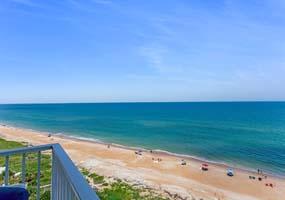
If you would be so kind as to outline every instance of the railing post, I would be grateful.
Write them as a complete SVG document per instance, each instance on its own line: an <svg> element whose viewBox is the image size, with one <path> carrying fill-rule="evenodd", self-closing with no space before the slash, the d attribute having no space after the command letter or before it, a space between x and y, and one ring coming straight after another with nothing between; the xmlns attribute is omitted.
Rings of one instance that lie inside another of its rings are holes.
<svg viewBox="0 0 285 200"><path fill-rule="evenodd" d="M40 170L41 164L41 151L39 151L38 154L38 163L36 164L38 164L37 179L37 200L40 200L40 172L41 168Z"/></svg>
<svg viewBox="0 0 285 200"><path fill-rule="evenodd" d="M78 169L66 153L62 147L58 144L54 144L52 148L54 152L54 157L56 158L56 162L57 174L59 181L57 187L63 189L62 180L65 179L67 180L69 186L72 191L72 199L81 200L99 200L98 196L96 194L79 171ZM55 200L66 200L64 199L52 199ZM57 198L61 198L60 193ZM64 192L61 189L60 192Z"/></svg>
<svg viewBox="0 0 285 200"><path fill-rule="evenodd" d="M27 154L23 153L22 158L22 183L25 184L25 180L26 170L26 155Z"/></svg>
<svg viewBox="0 0 285 200"><path fill-rule="evenodd" d="M7 185L8 185L9 181L9 156L6 156L5 159L5 179L4 184Z"/></svg>
<svg viewBox="0 0 285 200"><path fill-rule="evenodd" d="M56 164L57 166L55 154L53 149L52 151L52 175L51 179L52 177L51 192L51 200L57 200L57 179L56 181L57 177L57 169Z"/></svg>

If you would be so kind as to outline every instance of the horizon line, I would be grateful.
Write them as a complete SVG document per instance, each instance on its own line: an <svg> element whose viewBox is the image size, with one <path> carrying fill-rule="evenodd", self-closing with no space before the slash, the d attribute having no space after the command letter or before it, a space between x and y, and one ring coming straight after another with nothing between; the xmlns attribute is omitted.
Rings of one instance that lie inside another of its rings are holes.
<svg viewBox="0 0 285 200"><path fill-rule="evenodd" d="M27 105L36 104L40 105L47 104L121 104L134 103L132 104L139 103L272 103L284 103L285 101L285 100L241 100L237 101L233 100L226 100L222 101L112 101L114 102L110 101L92 102L38 102L14 103L0 103L0 105Z"/></svg>

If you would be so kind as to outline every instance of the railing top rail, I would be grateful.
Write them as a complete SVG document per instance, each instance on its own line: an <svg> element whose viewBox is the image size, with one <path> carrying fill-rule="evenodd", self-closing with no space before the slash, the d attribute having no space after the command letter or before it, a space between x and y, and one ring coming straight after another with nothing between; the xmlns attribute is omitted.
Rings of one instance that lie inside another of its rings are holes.
<svg viewBox="0 0 285 200"><path fill-rule="evenodd" d="M0 151L0 156L7 156L17 154L27 153L34 152L43 151L47 150L52 149L53 145L56 145L54 144L48 144L44 145L41 145L29 147L24 147L15 149L1 150Z"/></svg>
<svg viewBox="0 0 285 200"><path fill-rule="evenodd" d="M54 155L58 158L58 162L59 160L61 166L66 173L66 175L68 179L76 193L79 199L84 200L99 200L98 196L96 194L89 185L77 168L63 149L59 144L55 144L53 145L53 149Z"/></svg>

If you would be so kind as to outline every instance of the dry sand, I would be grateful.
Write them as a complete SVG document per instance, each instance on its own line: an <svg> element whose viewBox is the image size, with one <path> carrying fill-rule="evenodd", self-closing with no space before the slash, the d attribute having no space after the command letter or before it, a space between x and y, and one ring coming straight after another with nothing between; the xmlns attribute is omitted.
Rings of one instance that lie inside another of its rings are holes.
<svg viewBox="0 0 285 200"><path fill-rule="evenodd" d="M161 191L166 191L174 194L176 193L185 198L190 199L193 197L196 199L214 199L251 200L257 199L270 200L285 200L285 179L269 176L261 181L248 179L250 174L258 177L258 174L243 170L235 169L235 177L227 177L226 172L227 166L215 164L209 164L209 171L201 171L200 167L202 162L198 160L189 158L185 159L188 165L182 166L180 157L159 153L142 152L142 155L136 155L132 149L125 148L111 145L110 148L105 144L75 139L54 135L48 138L47 134L38 132L0 125L0 137L9 140L25 142L35 145L51 143L60 143L64 148L75 163L79 166L84 167L101 175L123 179L133 183L146 185ZM265 186L266 183L273 183L273 188ZM158 163L157 158L163 159Z"/></svg>

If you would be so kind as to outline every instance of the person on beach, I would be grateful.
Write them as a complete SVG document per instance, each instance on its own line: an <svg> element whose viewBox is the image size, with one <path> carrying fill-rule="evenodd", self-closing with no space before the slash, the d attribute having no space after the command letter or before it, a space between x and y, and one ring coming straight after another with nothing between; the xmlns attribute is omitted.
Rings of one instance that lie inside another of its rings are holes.
<svg viewBox="0 0 285 200"><path fill-rule="evenodd" d="M152 158L152 160L157 162L161 162L163 160L161 158L157 158L156 160L156 158Z"/></svg>

